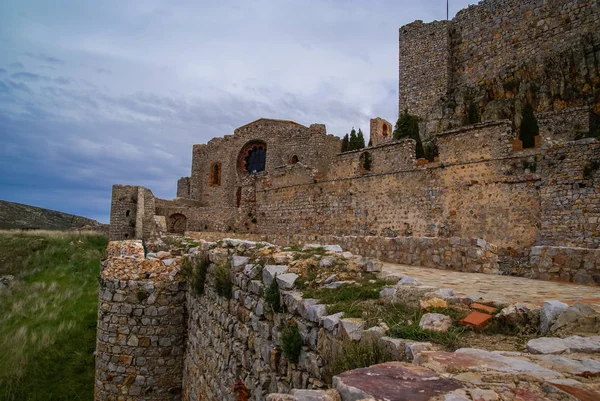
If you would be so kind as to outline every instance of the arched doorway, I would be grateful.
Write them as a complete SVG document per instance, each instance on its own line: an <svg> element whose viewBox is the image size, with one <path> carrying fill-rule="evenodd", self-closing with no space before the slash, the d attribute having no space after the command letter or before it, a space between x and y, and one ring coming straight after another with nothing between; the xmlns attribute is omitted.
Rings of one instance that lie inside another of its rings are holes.
<svg viewBox="0 0 600 401"><path fill-rule="evenodd" d="M170 233L184 234L187 228L187 220L186 216L180 213L175 213L169 217L167 224L167 231Z"/></svg>

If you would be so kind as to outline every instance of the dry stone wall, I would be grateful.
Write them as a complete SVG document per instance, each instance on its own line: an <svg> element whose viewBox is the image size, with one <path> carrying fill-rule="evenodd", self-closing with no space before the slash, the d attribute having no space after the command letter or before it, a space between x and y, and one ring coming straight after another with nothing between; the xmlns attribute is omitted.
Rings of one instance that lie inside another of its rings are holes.
<svg viewBox="0 0 600 401"><path fill-rule="evenodd" d="M580 284L593 284L600 285L600 250L570 247L535 246L530 253L530 265L534 277L546 280L551 280L568 282L572 282Z"/></svg>

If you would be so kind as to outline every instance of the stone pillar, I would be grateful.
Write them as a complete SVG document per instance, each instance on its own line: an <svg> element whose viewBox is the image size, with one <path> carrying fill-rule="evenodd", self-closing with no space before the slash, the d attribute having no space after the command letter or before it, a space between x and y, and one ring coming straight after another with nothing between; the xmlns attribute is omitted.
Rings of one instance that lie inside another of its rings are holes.
<svg viewBox="0 0 600 401"><path fill-rule="evenodd" d="M108 249L108 259L103 262L101 275L96 354L95 401L172 400L181 400L184 344L187 337L185 311L185 283L178 272L178 258L161 260L157 259L145 260L141 241L110 242Z"/></svg>

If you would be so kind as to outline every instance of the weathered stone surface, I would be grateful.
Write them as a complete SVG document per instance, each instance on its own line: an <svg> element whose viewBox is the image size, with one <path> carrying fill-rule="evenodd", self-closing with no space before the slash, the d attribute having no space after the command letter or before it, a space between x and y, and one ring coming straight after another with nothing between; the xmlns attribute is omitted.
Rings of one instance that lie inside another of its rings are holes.
<svg viewBox="0 0 600 401"><path fill-rule="evenodd" d="M340 287L344 285L347 285L355 283L355 281L351 280L347 280L349 281L342 281L332 282L324 286L326 288L331 289L335 289Z"/></svg>
<svg viewBox="0 0 600 401"><path fill-rule="evenodd" d="M321 320L324 328L329 331L332 331L336 329L344 313L340 312L338 313L326 316L323 316Z"/></svg>
<svg viewBox="0 0 600 401"><path fill-rule="evenodd" d="M405 354L408 361L414 361L422 353L430 351L437 351L442 349L439 345L428 342L424 342L406 341L405 344Z"/></svg>
<svg viewBox="0 0 600 401"><path fill-rule="evenodd" d="M384 353L395 361L400 361L404 360L406 354L405 349L406 344L406 340L402 339L387 337L384 336L379 339L379 343Z"/></svg>
<svg viewBox="0 0 600 401"><path fill-rule="evenodd" d="M356 318L342 318L339 322L341 335L351 340L356 341L361 339L362 332L364 328L364 321L360 319Z"/></svg>
<svg viewBox="0 0 600 401"><path fill-rule="evenodd" d="M398 281L397 285L420 285L420 283L415 279L407 276L405 277L404 277Z"/></svg>
<svg viewBox="0 0 600 401"><path fill-rule="evenodd" d="M448 307L448 304L446 300L439 298L431 298L429 299L420 301L420 308L424 310L429 310L432 308L440 308L444 309Z"/></svg>
<svg viewBox="0 0 600 401"><path fill-rule="evenodd" d="M321 304L317 304L315 305L311 305L308 309L308 314L307 312L308 320L309 320L316 323L319 323L324 315L325 315L327 309L326 305Z"/></svg>
<svg viewBox="0 0 600 401"><path fill-rule="evenodd" d="M539 338L530 340L527 344L527 350L532 353L537 354L557 354L581 352L582 353L600 353L600 336L588 337L573 336L564 339L547 337Z"/></svg>
<svg viewBox="0 0 600 401"><path fill-rule="evenodd" d="M262 275L263 281L266 286L269 286L275 277L275 275L279 275L287 273L289 267L285 265L267 265L263 267Z"/></svg>
<svg viewBox="0 0 600 401"><path fill-rule="evenodd" d="M244 256L233 255L231 265L233 270L237 272L242 271L249 262L251 258Z"/></svg>
<svg viewBox="0 0 600 401"><path fill-rule="evenodd" d="M575 323L577 320L582 319L588 316L596 314L595 310L588 305L578 302L576 302L573 306L569 307L563 312L558 316L550 328L549 332L554 332L565 326ZM600 334L600 326L598 331Z"/></svg>
<svg viewBox="0 0 600 401"><path fill-rule="evenodd" d="M544 380L549 379L562 378L561 374L557 372L527 361L483 350L466 348L460 349L453 353L445 352L422 352L415 358L414 363L431 368L437 372L442 373L450 369L456 374L460 372L491 372L496 375L501 374L512 376L525 375Z"/></svg>
<svg viewBox="0 0 600 401"><path fill-rule="evenodd" d="M300 275L298 275L294 273L283 273L285 274L277 275L276 277L279 288L286 290L292 289L294 286L295 282L299 276Z"/></svg>
<svg viewBox="0 0 600 401"><path fill-rule="evenodd" d="M502 309L495 317L502 320L511 325L521 325L533 324L537 325L541 308L539 306L527 303L517 303Z"/></svg>
<svg viewBox="0 0 600 401"><path fill-rule="evenodd" d="M568 305L564 303L557 300L552 300L544 303L544 304L540 313L540 332L543 334L547 333L554 322L562 312L564 312L568 307Z"/></svg>
<svg viewBox="0 0 600 401"><path fill-rule="evenodd" d="M253 279L257 277L260 273L262 268L260 265L256 264L246 264L244 268L244 274L250 278Z"/></svg>
<svg viewBox="0 0 600 401"><path fill-rule="evenodd" d="M317 390L292 389L290 394L294 396L297 401L340 401L340 397L338 393L334 390L327 391Z"/></svg>
<svg viewBox="0 0 600 401"><path fill-rule="evenodd" d="M441 332L447 332L452 325L452 319L448 316L442 314L436 313L428 313L423 315L419 323L419 328L426 330Z"/></svg>
<svg viewBox="0 0 600 401"><path fill-rule="evenodd" d="M357 264L357 266L366 272L381 272L382 270L383 265L381 261L377 259L369 258L362 258Z"/></svg>
<svg viewBox="0 0 600 401"><path fill-rule="evenodd" d="M357 401L365 399L396 401L427 401L435 397L442 396L462 387L462 383L456 380L443 378L431 371L415 365L410 365L398 362L390 362L385 364L375 365L367 368L350 371L334 377L333 386L340 394L343 401Z"/></svg>

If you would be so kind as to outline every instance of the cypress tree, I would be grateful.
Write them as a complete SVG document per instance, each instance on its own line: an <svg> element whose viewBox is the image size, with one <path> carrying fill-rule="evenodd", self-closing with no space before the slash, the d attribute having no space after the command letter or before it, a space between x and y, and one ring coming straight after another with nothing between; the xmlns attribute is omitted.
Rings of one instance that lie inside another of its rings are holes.
<svg viewBox="0 0 600 401"><path fill-rule="evenodd" d="M341 152L347 152L349 149L349 137L347 133L343 138L342 141L342 145Z"/></svg>
<svg viewBox="0 0 600 401"><path fill-rule="evenodd" d="M523 109L520 129L519 138L523 143L523 148L531 148L535 147L535 138L539 133L539 127L536 118L534 114L533 106L528 102Z"/></svg>
<svg viewBox="0 0 600 401"><path fill-rule="evenodd" d="M357 149L357 137L356 132L354 128L352 128L349 139L349 146L348 150L351 151Z"/></svg>
<svg viewBox="0 0 600 401"><path fill-rule="evenodd" d="M370 138L368 143L368 147L372 147L373 145L372 138Z"/></svg>
<svg viewBox="0 0 600 401"><path fill-rule="evenodd" d="M361 149L365 148L365 143L364 136L361 129L359 128L358 134L357 137L357 149Z"/></svg>

